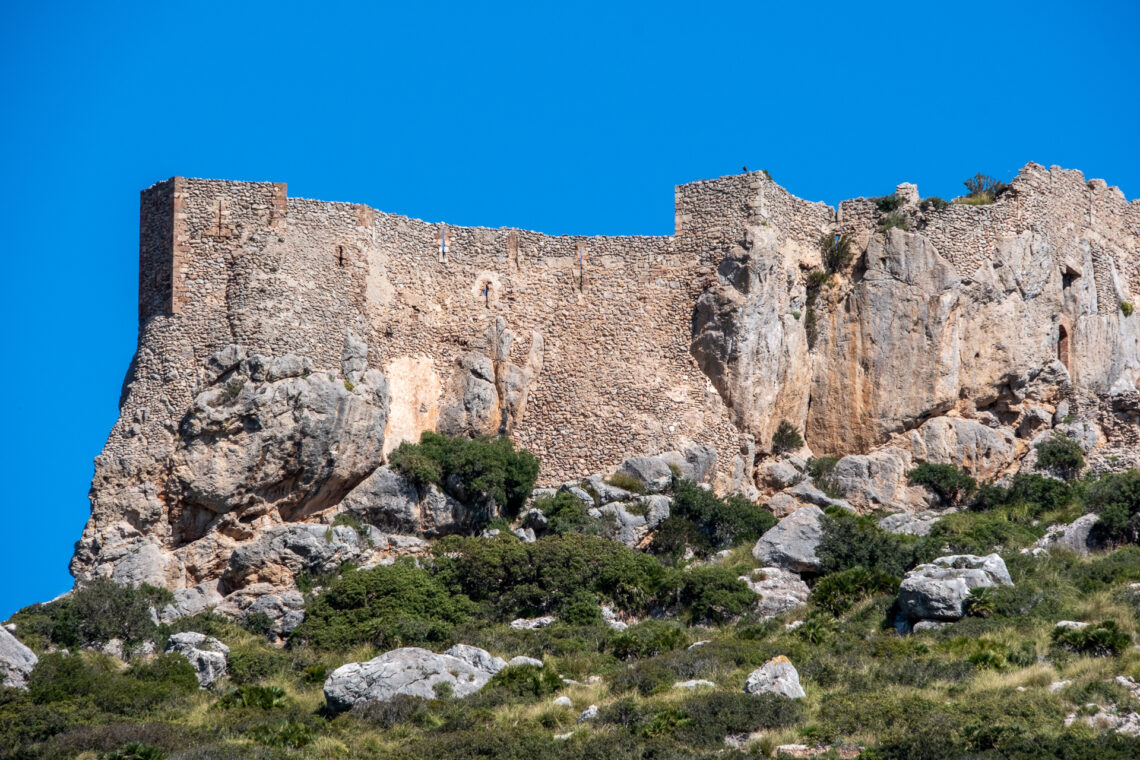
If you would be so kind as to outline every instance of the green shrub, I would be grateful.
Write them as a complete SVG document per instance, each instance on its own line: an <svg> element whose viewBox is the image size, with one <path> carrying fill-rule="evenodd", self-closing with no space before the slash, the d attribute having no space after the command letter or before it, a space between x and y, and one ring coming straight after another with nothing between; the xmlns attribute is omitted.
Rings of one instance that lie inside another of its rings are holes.
<svg viewBox="0 0 1140 760"><path fill-rule="evenodd" d="M653 553L679 558L689 545L700 557L743 542L754 541L775 524L775 520L768 511L737 493L722 498L691 480L675 480L670 516L655 532L650 548Z"/></svg>
<svg viewBox="0 0 1140 760"><path fill-rule="evenodd" d="M295 749L303 748L312 742L312 729L305 724L293 721L274 724L264 724L253 727L249 732L250 737L256 741L267 746Z"/></svg>
<svg viewBox="0 0 1140 760"><path fill-rule="evenodd" d="M1010 506L1025 506L1033 517L1059 510L1069 505L1077 496L1077 489L1068 482L1035 474L1019 473L1012 478L1008 488L987 483L979 487L970 503L970 509L976 511L987 511Z"/></svg>
<svg viewBox="0 0 1140 760"><path fill-rule="evenodd" d="M622 660L648 658L686 646L690 642L684 627L677 623L658 620L648 620L632 626L617 634L613 640L613 654Z"/></svg>
<svg viewBox="0 0 1140 760"><path fill-rule="evenodd" d="M1067 479L1074 477L1084 466L1085 462L1083 453L1079 444L1072 439L1059 433L1053 433L1048 439L1039 443L1035 446L1037 453L1037 468L1056 471Z"/></svg>
<svg viewBox="0 0 1140 760"><path fill-rule="evenodd" d="M471 601L461 594L453 594L444 582L408 561L398 561L391 565L347 573L335 580L307 607L304 621L290 636L290 642L304 642L320 648L344 649L358 644L369 643L385 648L413 645L431 645L448 641L453 626L467 620L477 611Z"/></svg>
<svg viewBox="0 0 1140 760"><path fill-rule="evenodd" d="M279 687L272 686L244 685L223 696L217 704L224 708L242 707L269 710L282 708L287 704L288 699L285 691Z"/></svg>
<svg viewBox="0 0 1140 760"><path fill-rule="evenodd" d="M1119 306L1120 310L1125 317L1131 316L1134 310L1133 304L1127 301L1120 301Z"/></svg>
<svg viewBox="0 0 1140 760"><path fill-rule="evenodd" d="M568 492L559 492L552 496L541 496L535 499L534 506L541 511L547 519L546 531L555 534L587 531L595 522L588 514L586 506L580 499Z"/></svg>
<svg viewBox="0 0 1140 760"><path fill-rule="evenodd" d="M1126 632L1119 631L1115 622L1108 620L1095 625L1089 625L1082 628L1074 628L1056 627L1052 633L1052 640L1058 645L1076 653L1094 656L1117 656L1131 647L1132 639Z"/></svg>
<svg viewBox="0 0 1140 760"><path fill-rule="evenodd" d="M466 439L424 431L418 445L405 441L390 454L390 462L395 469L419 485L434 483L468 506L485 509L496 506L511 514L517 514L530 494L539 470L539 461L526 450L516 450L507 437ZM485 520L493 515L485 513Z"/></svg>
<svg viewBox="0 0 1140 760"><path fill-rule="evenodd" d="M847 234L829 234L822 237L820 241L821 256L824 265L828 272L835 273L845 269L852 261L854 257L854 251L851 240Z"/></svg>
<svg viewBox="0 0 1140 760"><path fill-rule="evenodd" d="M896 594L898 589L899 579L878 569L868 570L860 565L844 571L824 576L817 581L810 594L809 603L834 615L841 615L856 603L879 594Z"/></svg>
<svg viewBox="0 0 1140 760"><path fill-rule="evenodd" d="M821 269L814 269L807 273L806 287L809 291L816 290L823 286L828 285L831 279L831 273Z"/></svg>
<svg viewBox="0 0 1140 760"><path fill-rule="evenodd" d="M23 635L35 646L43 648L50 643L59 647L72 648L90 644L102 644L115 637L129 644L156 637L157 628L151 616L151 606L162 606L173 598L169 591L145 585L138 589L120 585L106 577L98 577L79 584L71 594L55 601L32 605L16 613L12 619L20 628Z"/></svg>
<svg viewBox="0 0 1140 760"><path fill-rule="evenodd" d="M692 567L682 574L683 579L680 595L681 606L687 611L689 619L694 622L725 623L738 616L755 603L757 599L755 593L728 568L716 567Z"/></svg>
<svg viewBox="0 0 1140 760"><path fill-rule="evenodd" d="M1091 484L1088 490L1087 504L1090 510L1100 516L1093 527L1092 537L1099 542L1111 544L1140 542L1140 470L1133 469L1123 473L1103 475Z"/></svg>
<svg viewBox="0 0 1140 760"><path fill-rule="evenodd" d="M643 494L645 491L645 484L639 479L626 473L620 472L615 472L605 479L605 482L612 486L637 494Z"/></svg>
<svg viewBox="0 0 1140 760"><path fill-rule="evenodd" d="M858 567L899 578L916 562L914 540L882 530L871 516L857 516L836 510L824 515L822 522L823 531L816 553L821 563L821 576L846 571Z"/></svg>
<svg viewBox="0 0 1140 760"><path fill-rule="evenodd" d="M887 213L895 211L903 206L903 200L896 194L885 195L873 199L877 208L880 212Z"/></svg>
<svg viewBox="0 0 1140 760"><path fill-rule="evenodd" d="M913 485L925 486L935 493L944 504L952 505L973 493L977 486L976 480L964 471L950 464L936 464L924 462L908 472L908 482Z"/></svg>
<svg viewBox="0 0 1140 760"><path fill-rule="evenodd" d="M910 225L906 216L898 212L891 212L884 215L880 220L878 226L878 230L884 232L890 229L896 228L905 231L910 230Z"/></svg>
<svg viewBox="0 0 1140 760"><path fill-rule="evenodd" d="M555 693L563 687L563 682L554 668L525 665L509 667L499 671L485 687L488 692L498 691L502 694L517 697L539 698Z"/></svg>
<svg viewBox="0 0 1140 760"><path fill-rule="evenodd" d="M987 586L971 590L964 604L964 610L967 616L985 618L993 615L997 608L997 600L995 591Z"/></svg>
<svg viewBox="0 0 1140 760"><path fill-rule="evenodd" d="M274 630L274 621L267 614L259 612L254 612L246 615L241 622L241 626L246 630L255 635L262 636L270 636Z"/></svg>
<svg viewBox="0 0 1140 760"><path fill-rule="evenodd" d="M809 459L807 465L807 473L811 477L813 484L831 498L838 499L846 498L845 492L833 475L836 466L840 457L830 456L814 457Z"/></svg>
<svg viewBox="0 0 1140 760"><path fill-rule="evenodd" d="M687 720L675 729L674 734L678 741L690 746L709 749L724 748L724 736L792 725L800 719L802 709L798 701L772 694L745 694L741 692L713 691L693 695L681 702L679 707L681 715Z"/></svg>
<svg viewBox="0 0 1140 760"><path fill-rule="evenodd" d="M779 454L800 449L803 445L803 439L796 427L786 420L781 420L776 430L773 434L771 444L773 453Z"/></svg>
<svg viewBox="0 0 1140 760"><path fill-rule="evenodd" d="M116 660L100 655L67 655L51 653L42 656L28 679L29 696L36 704L55 704L62 710L75 709L86 705L107 713L131 716L143 715L176 699L198 690L198 682L193 670L184 657L172 654L156 657L154 661L120 671Z"/></svg>
<svg viewBox="0 0 1140 760"><path fill-rule="evenodd" d="M957 553L987 554L999 547L1021 547L1033 543L1043 532L1043 528L1035 527L1033 518L1027 510L998 509L986 512L959 512L943 516L933 527L921 546L926 550L922 558L931 559L944 546Z"/></svg>
<svg viewBox="0 0 1140 760"><path fill-rule="evenodd" d="M1009 188L1007 184L989 176L978 173L963 183L966 187L968 192L966 196L957 199L953 202L967 205L987 205L991 203Z"/></svg>
<svg viewBox="0 0 1140 760"><path fill-rule="evenodd" d="M102 756L104 760L164 760L165 754L157 747L136 742L132 742L124 746L119 750L108 753Z"/></svg>
<svg viewBox="0 0 1140 760"><path fill-rule="evenodd" d="M932 196L921 200L920 205L920 209L924 211L941 211L950 206L950 202L936 196Z"/></svg>

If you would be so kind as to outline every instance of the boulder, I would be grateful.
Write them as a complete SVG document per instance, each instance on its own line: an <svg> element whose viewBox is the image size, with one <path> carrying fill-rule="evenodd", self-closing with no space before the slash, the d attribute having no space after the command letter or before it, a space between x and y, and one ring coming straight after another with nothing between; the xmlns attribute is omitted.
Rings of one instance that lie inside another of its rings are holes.
<svg viewBox="0 0 1140 760"><path fill-rule="evenodd" d="M572 701L569 697L565 696L559 696L552 701L552 705L559 707L571 708L573 705Z"/></svg>
<svg viewBox="0 0 1140 760"><path fill-rule="evenodd" d="M927 507L926 499L919 489L911 489L907 482L907 474L914 464L909 452L898 447L889 446L874 451L866 455L849 455L839 459L830 477L843 492L847 500L857 509L864 512L885 509L911 511Z"/></svg>
<svg viewBox="0 0 1140 760"><path fill-rule="evenodd" d="M1045 535L1033 545L1037 548L1047 550L1058 548L1068 550L1080 555L1087 555L1092 547L1090 540L1091 529L1099 519L1099 515L1092 513L1082 516L1071 523L1061 526L1053 526L1048 529Z"/></svg>
<svg viewBox="0 0 1140 760"><path fill-rule="evenodd" d="M409 480L387 466L378 468L346 496L341 505L365 522L385 531L434 536L462 531L468 511L462 504L432 485L419 489Z"/></svg>
<svg viewBox="0 0 1140 760"><path fill-rule="evenodd" d="M898 599L900 610L908 619L958 620L964 615L964 605L972 589L1004 585L1013 585L1004 562L998 554L991 554L983 557L972 555L954 555L937 558L932 563L920 565L906 574L899 588Z"/></svg>
<svg viewBox="0 0 1140 760"><path fill-rule="evenodd" d="M697 482L706 482L716 472L717 452L714 446L687 442L677 451L670 451L660 455L661 459L669 466L679 471L682 477Z"/></svg>
<svg viewBox="0 0 1140 760"><path fill-rule="evenodd" d="M0 686L11 688L26 689L28 678L38 661L36 654L21 642L5 627L0 627Z"/></svg>
<svg viewBox="0 0 1140 760"><path fill-rule="evenodd" d="M965 470L978 479L989 480L998 477L1015 461L1018 451L1015 433L1007 428L991 428L975 420L956 417L943 416L930 419L917 428L893 439L894 446L907 449L914 460L939 464L952 464Z"/></svg>
<svg viewBox="0 0 1140 760"><path fill-rule="evenodd" d="M803 472L787 459L781 458L762 462L756 468L756 480L761 484L771 489L780 490L793 486L805 477Z"/></svg>
<svg viewBox="0 0 1140 760"><path fill-rule="evenodd" d="M755 670L749 675L743 690L747 694L773 693L793 699L798 699L806 696L799 680L798 672L787 657L783 655L779 655Z"/></svg>
<svg viewBox="0 0 1140 760"><path fill-rule="evenodd" d="M787 493L777 493L768 500L764 505L777 519L783 519L800 508L801 503Z"/></svg>
<svg viewBox="0 0 1140 760"><path fill-rule="evenodd" d="M418 647L407 647L390 651L364 663L350 663L336 669L325 681L324 691L329 707L335 710L347 710L358 704L387 701L400 694L434 700L445 693L455 697L465 697L480 690L506 663L483 650L465 645L459 645L440 655Z"/></svg>
<svg viewBox="0 0 1140 760"><path fill-rule="evenodd" d="M203 612L220 604L224 598L217 581L208 581L189 588L173 591L174 601L163 608L159 613L160 623L169 623L180 618L194 615Z"/></svg>
<svg viewBox="0 0 1140 760"><path fill-rule="evenodd" d="M738 578L747 584L749 588L761 597L757 605L757 611L765 618L773 617L807 603L810 590L806 583L795 573L776 567L763 567Z"/></svg>
<svg viewBox="0 0 1140 760"><path fill-rule="evenodd" d="M636 479L650 492L659 492L668 488L672 481L673 474L668 462L662 457L637 456L626 459L618 468L618 472Z"/></svg>
<svg viewBox="0 0 1140 760"><path fill-rule="evenodd" d="M525 656L516 656L507 662L508 667L522 667L526 666L539 668L543 668L543 661L536 658Z"/></svg>
<svg viewBox="0 0 1140 760"><path fill-rule="evenodd" d="M586 490L576 483L565 483L558 490L559 493L568 493L578 499L583 505L587 509L595 507L595 502L593 497Z"/></svg>
<svg viewBox="0 0 1140 760"><path fill-rule="evenodd" d="M595 705L591 705L579 715L577 722L580 723L591 721L597 718L600 709Z"/></svg>
<svg viewBox="0 0 1140 760"><path fill-rule="evenodd" d="M655 529L670 516L672 500L666 495L649 495L637 497L637 501L644 505L646 510L645 520L647 528L651 530Z"/></svg>
<svg viewBox="0 0 1140 760"><path fill-rule="evenodd" d="M772 566L798 573L818 572L821 563L815 553L822 536L822 524L823 512L816 506L805 506L786 517L769 530L758 540L753 549L753 556L767 566Z"/></svg>
<svg viewBox="0 0 1140 760"><path fill-rule="evenodd" d="M629 513L624 504L615 503L603 506L599 510L608 529L607 533L609 537L631 547L636 547L645 535L647 528L647 521L646 517Z"/></svg>
<svg viewBox="0 0 1140 760"><path fill-rule="evenodd" d="M940 513L925 511L916 514L900 513L889 515L879 520L877 524L882 529L890 533L921 536L928 535L935 524L945 513Z"/></svg>
<svg viewBox="0 0 1140 760"><path fill-rule="evenodd" d="M544 616L530 619L520 618L514 620L509 623L509 627L516 630L534 630L547 627L556 621L555 616Z"/></svg>
<svg viewBox="0 0 1140 760"><path fill-rule="evenodd" d="M195 632L174 633L170 638L165 650L168 653L182 654L191 664L202 688L206 688L225 675L227 671L227 657L230 649L217 639Z"/></svg>

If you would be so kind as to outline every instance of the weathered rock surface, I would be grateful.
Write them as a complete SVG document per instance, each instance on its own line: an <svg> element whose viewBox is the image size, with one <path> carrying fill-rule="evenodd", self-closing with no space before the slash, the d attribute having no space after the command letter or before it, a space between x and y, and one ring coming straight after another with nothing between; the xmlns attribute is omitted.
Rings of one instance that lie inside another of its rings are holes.
<svg viewBox="0 0 1140 760"><path fill-rule="evenodd" d="M1013 585L1004 561L995 553L983 557L972 555L955 555L936 558L932 563L920 565L907 573L900 585L898 599L900 609L909 619L958 620L965 614L964 605L972 590L1000 585Z"/></svg>
<svg viewBox="0 0 1140 760"><path fill-rule="evenodd" d="M1090 540L1091 530L1100 517L1095 512L1081 516L1071 523L1061 526L1054 526L1048 529L1045 535L1034 544L1035 547L1046 550L1057 548L1074 552L1080 555L1087 555L1093 546Z"/></svg>
<svg viewBox="0 0 1140 760"><path fill-rule="evenodd" d="M744 687L744 692L749 694L772 693L794 699L804 698L806 694L800 683L798 672L786 656L779 655L755 670L749 675Z"/></svg>
<svg viewBox="0 0 1140 760"><path fill-rule="evenodd" d="M818 571L821 563L815 553L822 536L822 524L823 512L816 506L805 506L784 518L760 538L755 545L752 552L754 557L764 564L798 573L809 573Z"/></svg>
<svg viewBox="0 0 1140 760"><path fill-rule="evenodd" d="M348 664L336 669L325 681L324 692L329 705L333 710L347 710L358 704L388 700L399 694L434 699L446 694L461 698L477 692L500 670L507 666L506 662L480 649L464 645L459 645L440 655L418 647L408 647L390 651L366 662Z"/></svg>
<svg viewBox="0 0 1140 760"><path fill-rule="evenodd" d="M467 528L468 514L463 504L431 484L420 489L386 465L378 468L343 498L342 505L365 522L381 530L399 533L424 535L429 537L462 531Z"/></svg>
<svg viewBox="0 0 1140 760"><path fill-rule="evenodd" d="M227 659L230 649L218 639L194 632L174 633L170 638L165 651L183 655L189 661L197 676L200 685L205 689L227 673Z"/></svg>
<svg viewBox="0 0 1140 760"><path fill-rule="evenodd" d="M668 463L663 457L636 456L624 460L618 469L619 473L637 479L649 492L659 492L666 489L670 485L673 475Z"/></svg>
<svg viewBox="0 0 1140 760"><path fill-rule="evenodd" d="M753 570L748 575L740 576L740 580L746 583L751 590L758 594L761 598L757 605L757 612L766 619L806 604L811 590L798 574L776 567L766 567Z"/></svg>
<svg viewBox="0 0 1140 760"><path fill-rule="evenodd" d="M11 688L26 688L27 679L38 662L38 658L33 651L22 643L6 628L0 627L0 686Z"/></svg>
<svg viewBox="0 0 1140 760"><path fill-rule="evenodd" d="M358 561L372 553L378 541L386 541L386 537L370 526L366 526L367 534L362 536L352 527L302 523L277 526L263 533L256 539L239 547L232 555L222 583L233 590L257 582L281 586L292 585L296 575L302 571L322 573L333 571L346 561Z"/></svg>
<svg viewBox="0 0 1140 760"><path fill-rule="evenodd" d="M878 526L888 532L898 534L921 536L929 535L933 527L947 512L939 512L925 511L915 514L899 513L887 516L878 521Z"/></svg>

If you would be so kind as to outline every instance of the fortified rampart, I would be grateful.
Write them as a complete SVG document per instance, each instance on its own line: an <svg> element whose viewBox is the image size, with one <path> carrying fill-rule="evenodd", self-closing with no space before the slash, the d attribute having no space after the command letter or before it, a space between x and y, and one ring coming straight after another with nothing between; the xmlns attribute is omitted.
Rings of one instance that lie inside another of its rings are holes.
<svg viewBox="0 0 1140 760"><path fill-rule="evenodd" d="M199 383L198 370L210 354L231 343L276 356L288 352L310 357L316 366L337 366L348 330L366 339L370 364L385 371L393 387L393 442L434 426L461 353L479 344L486 328L500 316L517 336L511 359L524 363L533 332L545 343L543 367L512 437L541 456L547 482L610 466L630 454L668 449L685 439L717 446L723 473L754 431L741 428L690 354L694 303L715 280L720 261L758 228L776 236L776 245L798 249L803 268L818 260L818 239L827 232L849 232L863 249L878 219L872 199L845 201L835 208L795 198L760 172L677 186L674 237L554 237L524 230L457 227L382 213L363 205L288 198L284 184L173 178L142 193L140 233L140 352L133 381L162 386L128 394L120 427L140 424L134 418L162 412L152 408L161 396L166 408L185 409ZM1086 182L1080 172L1028 165L994 205L957 205L921 216L920 231L965 279L995 257L999 239L1031 230L1050 240L1076 240L1075 230L1089 230L1097 312L1114 311L1124 289L1140 293L1140 205L1099 180ZM1081 250L1053 251L1067 278L1081 278Z"/></svg>

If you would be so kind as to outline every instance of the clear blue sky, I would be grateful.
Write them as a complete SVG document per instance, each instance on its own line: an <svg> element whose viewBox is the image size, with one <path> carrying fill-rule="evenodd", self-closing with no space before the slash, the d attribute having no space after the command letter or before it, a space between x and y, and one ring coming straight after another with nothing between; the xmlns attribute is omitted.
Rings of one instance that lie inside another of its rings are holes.
<svg viewBox="0 0 1140 760"><path fill-rule="evenodd" d="M382 210L458 224L525 227L551 233L670 234L674 184L764 167L794 194L824 201L888 193L901 181L915 181L924 195L959 195L962 180L978 171L1007 179L1029 160L1079 169L1140 196L1140 5L1134 2L865 3L588 3L495 5L479 3L63 3L6 1L0 9L0 203L6 427L0 441L0 617L70 588L67 562L87 516L92 463L116 417L119 391L136 342L138 191L171 175L288 182L290 195L366 203Z"/></svg>

